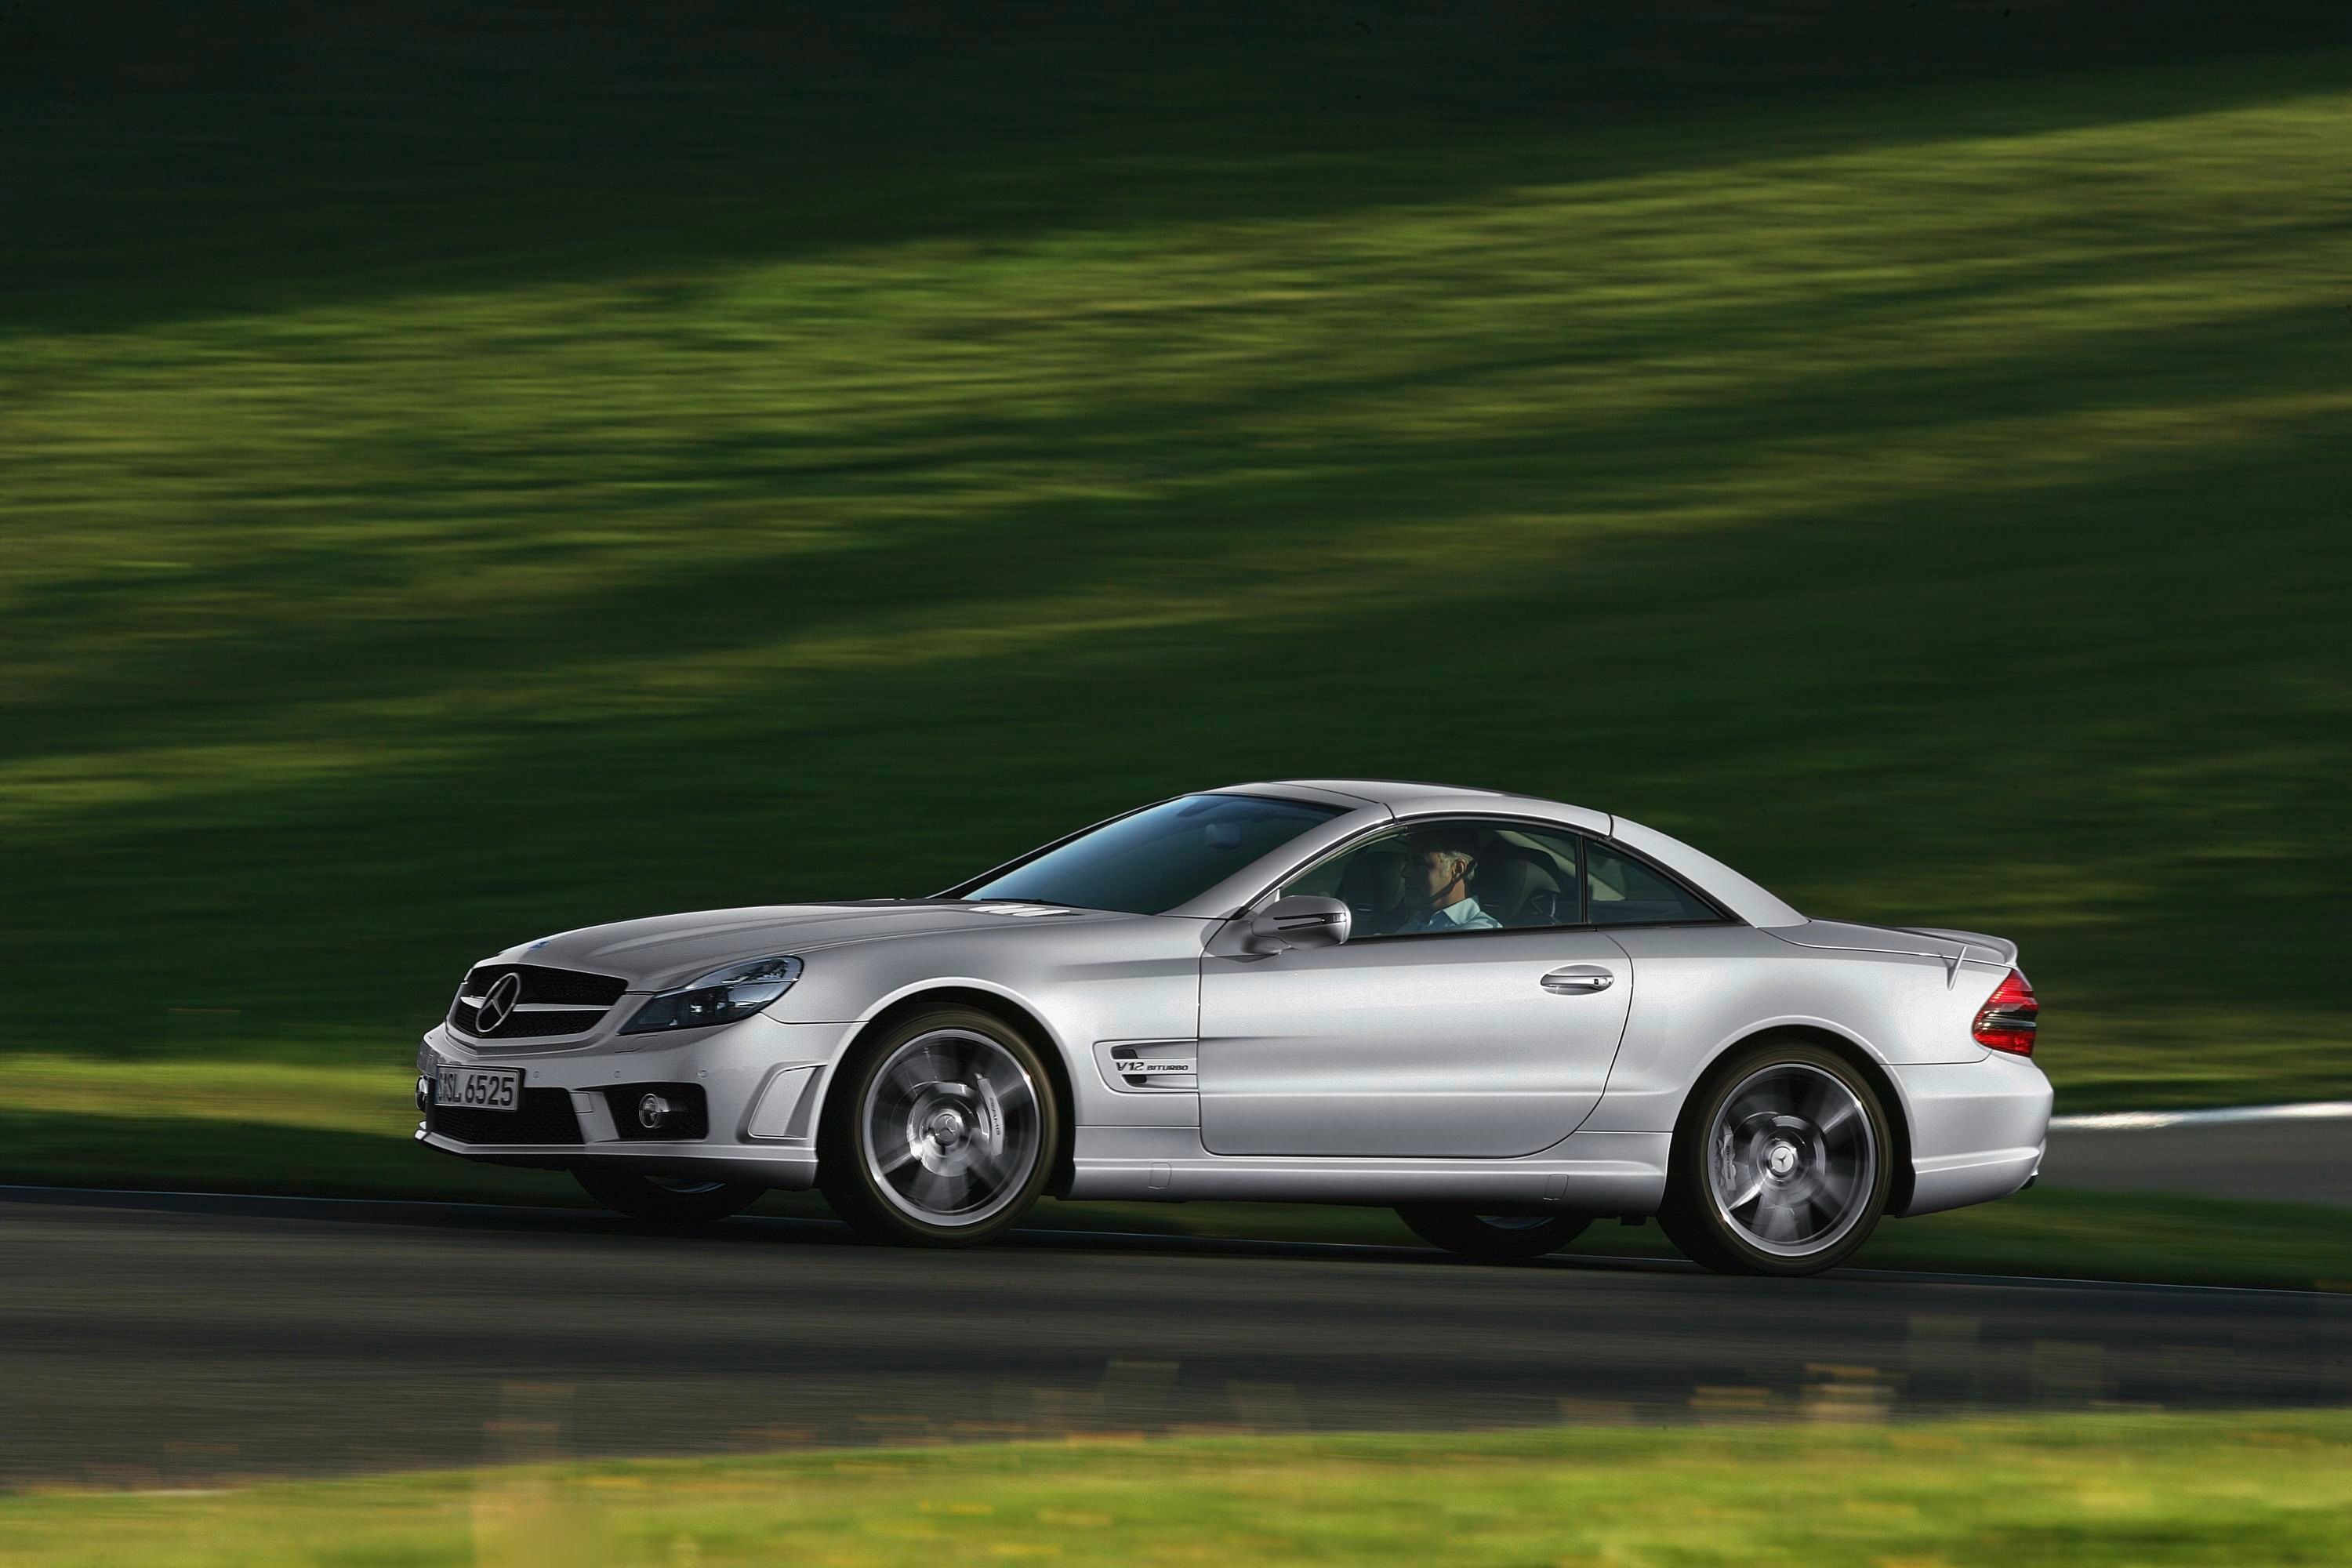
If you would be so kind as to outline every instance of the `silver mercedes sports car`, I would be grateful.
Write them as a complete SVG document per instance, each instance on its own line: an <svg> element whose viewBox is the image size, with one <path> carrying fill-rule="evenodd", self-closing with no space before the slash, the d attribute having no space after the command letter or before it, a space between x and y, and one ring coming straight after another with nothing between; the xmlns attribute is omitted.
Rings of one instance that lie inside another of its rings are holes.
<svg viewBox="0 0 2352 1568"><path fill-rule="evenodd" d="M645 1221L700 1222L737 1211L766 1190L819 1187L845 1221L876 1240L970 1245L1013 1226L1038 1198L1258 1200L1391 1205L1430 1243L1482 1260L1529 1259L1562 1246L1597 1216L1656 1216L1686 1256L1721 1271L1810 1274L1850 1256L1884 1215L1914 1215L2008 1195L2037 1175L2053 1094L2032 1060L2037 1004L2010 941L1965 931L1813 921L1740 873L1664 834L1607 813L1507 794L1402 782L1316 780L1234 785L1163 801L1087 827L929 898L741 908L595 926L525 942L475 965L418 1053L419 1141L473 1160L569 1170L602 1202Z"/></svg>

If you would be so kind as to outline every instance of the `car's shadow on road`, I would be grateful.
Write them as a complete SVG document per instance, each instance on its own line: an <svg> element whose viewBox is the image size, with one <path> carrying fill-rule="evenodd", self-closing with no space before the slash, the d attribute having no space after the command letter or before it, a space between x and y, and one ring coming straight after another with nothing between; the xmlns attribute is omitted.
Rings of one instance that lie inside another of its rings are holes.
<svg viewBox="0 0 2352 1568"><path fill-rule="evenodd" d="M917 1256L910 1250L866 1245L838 1220L820 1214L750 1214L688 1229L666 1228L583 1207L438 1201L58 1187L0 1184L0 1203L166 1213L205 1218L418 1228L445 1233L495 1234L541 1241L586 1237L638 1248L808 1248L885 1258ZM1284 1261L1402 1267L1475 1279L1536 1276L1637 1277L1733 1291L1836 1289L1899 1283L2012 1289L2238 1293L2238 1288L1976 1273L1842 1268L1808 1279L1720 1277L1679 1258L1568 1252L1514 1266L1475 1263L1420 1246L1371 1242L1192 1235L1062 1226L1031 1226L970 1251L942 1251L937 1257L1065 1254Z"/></svg>
<svg viewBox="0 0 2352 1568"><path fill-rule="evenodd" d="M544 1237L593 1236L653 1246L835 1247L877 1252L838 1220L820 1215L750 1214L688 1229L650 1225L584 1207L412 1200L0 1185L0 1202L180 1214L196 1216L408 1227ZM1487 1273L1501 1266L1470 1263L1426 1247L1373 1242L1224 1237L1055 1226L1021 1227L987 1245L990 1252L1129 1254L1374 1262ZM1681 1260L1563 1254L1508 1268L1515 1269L1608 1269L1696 1275L1702 1271Z"/></svg>

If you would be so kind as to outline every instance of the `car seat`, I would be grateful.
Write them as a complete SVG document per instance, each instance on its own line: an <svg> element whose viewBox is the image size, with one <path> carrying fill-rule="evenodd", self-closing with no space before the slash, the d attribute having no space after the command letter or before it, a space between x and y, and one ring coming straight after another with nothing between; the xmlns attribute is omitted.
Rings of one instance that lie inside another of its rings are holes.
<svg viewBox="0 0 2352 1568"><path fill-rule="evenodd" d="M1506 927L1533 927L1561 923L1559 914L1565 896L1554 869L1535 855L1505 843L1494 844L1478 864L1469 889L1483 909Z"/></svg>

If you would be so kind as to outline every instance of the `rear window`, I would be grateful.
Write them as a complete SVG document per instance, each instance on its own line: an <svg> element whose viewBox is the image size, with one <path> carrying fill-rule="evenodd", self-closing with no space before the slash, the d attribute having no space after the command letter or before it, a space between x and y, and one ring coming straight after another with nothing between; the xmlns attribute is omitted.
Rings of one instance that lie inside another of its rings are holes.
<svg viewBox="0 0 2352 1568"><path fill-rule="evenodd" d="M1721 921L1722 915L1671 879L1596 840L1586 844L1587 920L1596 925Z"/></svg>

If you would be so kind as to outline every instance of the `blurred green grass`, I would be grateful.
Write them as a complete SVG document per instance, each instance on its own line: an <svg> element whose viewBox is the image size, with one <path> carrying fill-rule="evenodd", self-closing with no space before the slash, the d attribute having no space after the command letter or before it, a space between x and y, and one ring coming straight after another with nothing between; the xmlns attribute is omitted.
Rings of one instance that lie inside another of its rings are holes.
<svg viewBox="0 0 2352 1568"><path fill-rule="evenodd" d="M584 7L558 25L509 6L170 8L131 3L11 12L0 48L0 1050L117 1065L107 1083L218 1056L294 1068L404 1062L467 962L524 936L656 910L928 889L1123 804L1235 777L1374 773L1499 784L1618 810L1689 837L1817 913L2013 934L2048 1008L2044 1059L2066 1109L2303 1099L2352 1089L2341 966L2347 723L2346 533L2352 36L2337 6L2142 7L2125 29L2101 5L1724 8L1701 27L1663 13L1115 12ZM146 1167L126 1136L39 1134L71 1180Z"/></svg>
<svg viewBox="0 0 2352 1568"><path fill-rule="evenodd" d="M1825 1406L1813 1421L1742 1422L1724 1429L1586 1426L1514 1433L1100 1440L547 1466L272 1486L207 1496L64 1493L0 1499L0 1553L26 1568L131 1563L170 1568L233 1563L574 1564L902 1563L1013 1559L1128 1563L1692 1564L1802 1563L1825 1568L1988 1562L2029 1565L2313 1563L2340 1562L2352 1547L2352 1418L2344 1414L2081 1415L1887 1426L1838 1421L1858 1407Z"/></svg>

